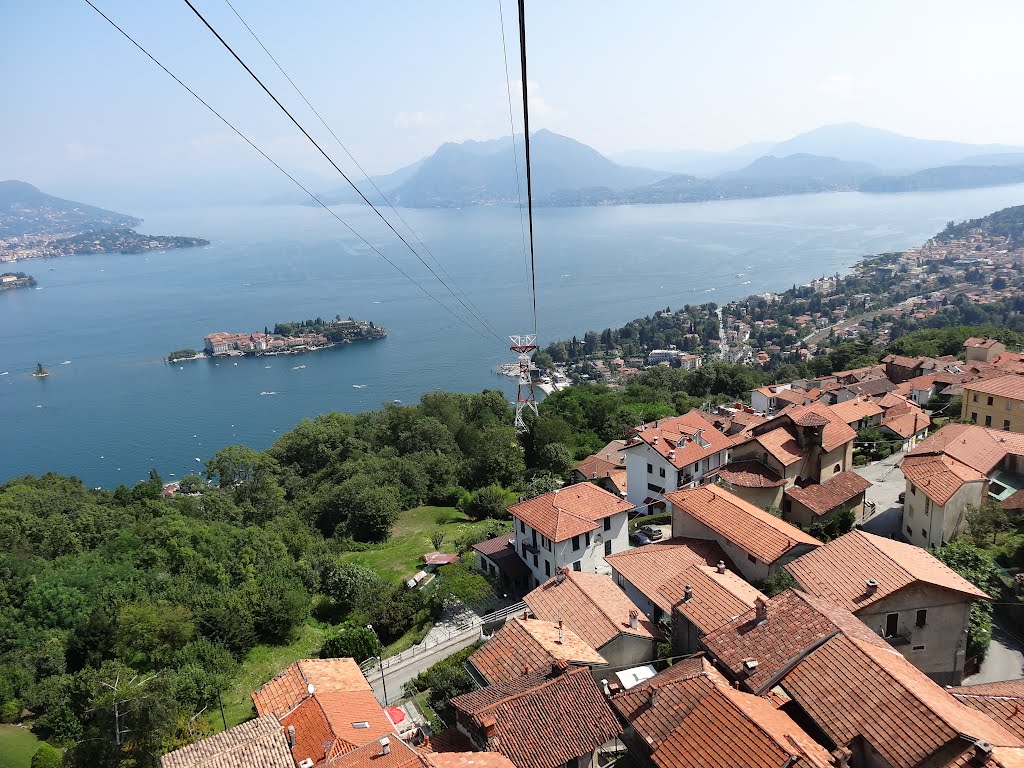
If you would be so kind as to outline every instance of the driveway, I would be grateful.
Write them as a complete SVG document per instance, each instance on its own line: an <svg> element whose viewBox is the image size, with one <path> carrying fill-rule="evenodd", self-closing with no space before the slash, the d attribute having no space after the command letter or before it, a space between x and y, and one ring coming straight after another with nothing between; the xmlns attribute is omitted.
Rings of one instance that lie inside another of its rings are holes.
<svg viewBox="0 0 1024 768"><path fill-rule="evenodd" d="M898 499L899 494L905 491L906 483L904 476L896 465L902 460L904 453L900 451L883 460L861 467L854 467L853 471L873 483L866 491L866 500L875 504L875 512L863 522L863 529L874 534L885 536L899 535L902 528L903 505L899 504Z"/></svg>
<svg viewBox="0 0 1024 768"><path fill-rule="evenodd" d="M969 685L1019 679L1024 678L1024 642L1020 639L993 623L992 630L992 639L988 653L978 672L974 675L964 679L962 685Z"/></svg>

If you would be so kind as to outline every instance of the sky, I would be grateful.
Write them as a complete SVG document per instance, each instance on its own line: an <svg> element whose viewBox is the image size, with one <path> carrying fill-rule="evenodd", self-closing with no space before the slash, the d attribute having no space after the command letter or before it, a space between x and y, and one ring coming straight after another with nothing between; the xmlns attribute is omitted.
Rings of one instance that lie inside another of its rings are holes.
<svg viewBox="0 0 1024 768"><path fill-rule="evenodd" d="M531 128L561 132L610 155L629 150L728 149L751 142L778 141L825 124L853 121L921 138L1024 145L1024 101L1020 101L1019 31L1024 28L1024 3L1011 0L808 2L792 0L717 3L684 1L526 0ZM50 192L100 204L253 200L291 192L289 183L101 18L82 0L6 1L2 16L5 35L0 51L3 109L0 118L0 177L26 180ZM498 0L292 0L230 0L367 172L388 172L433 152L442 142L493 138L510 132ZM319 191L339 186L333 171L180 0L93 0L113 19L283 165ZM345 157L223 0L192 1L330 153ZM512 0L502 0L517 131L521 129L516 6Z"/></svg>

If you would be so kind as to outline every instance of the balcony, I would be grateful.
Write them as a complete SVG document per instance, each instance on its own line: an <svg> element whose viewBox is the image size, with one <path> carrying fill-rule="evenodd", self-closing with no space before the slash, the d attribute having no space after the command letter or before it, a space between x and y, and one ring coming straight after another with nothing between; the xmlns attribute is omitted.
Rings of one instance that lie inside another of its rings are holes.
<svg viewBox="0 0 1024 768"><path fill-rule="evenodd" d="M883 637L892 647L898 647L911 644L911 631L908 629L901 629L896 635Z"/></svg>

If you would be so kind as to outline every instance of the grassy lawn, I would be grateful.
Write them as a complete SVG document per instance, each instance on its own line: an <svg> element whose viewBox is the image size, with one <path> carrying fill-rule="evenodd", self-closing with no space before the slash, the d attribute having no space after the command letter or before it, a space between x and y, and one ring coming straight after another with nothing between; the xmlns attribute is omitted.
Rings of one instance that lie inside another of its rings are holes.
<svg viewBox="0 0 1024 768"><path fill-rule="evenodd" d="M446 535L440 550L452 552L455 540L470 532L485 527L489 521L475 522L453 507L420 506L403 512L395 526L388 542L380 548L361 552L351 552L342 554L341 559L367 567L389 581L408 578L421 569L421 555L433 550L431 535L440 528Z"/></svg>
<svg viewBox="0 0 1024 768"><path fill-rule="evenodd" d="M255 716L250 694L286 668L290 664L296 660L316 656L325 636L325 630L307 623L301 627L297 639L285 646L273 646L261 645L254 648L246 655L232 684L222 695L228 726L234 726ZM210 721L220 730L222 726L219 712L210 712Z"/></svg>
<svg viewBox="0 0 1024 768"><path fill-rule="evenodd" d="M9 725L0 725L0 768L29 768L32 756L42 742L27 729Z"/></svg>

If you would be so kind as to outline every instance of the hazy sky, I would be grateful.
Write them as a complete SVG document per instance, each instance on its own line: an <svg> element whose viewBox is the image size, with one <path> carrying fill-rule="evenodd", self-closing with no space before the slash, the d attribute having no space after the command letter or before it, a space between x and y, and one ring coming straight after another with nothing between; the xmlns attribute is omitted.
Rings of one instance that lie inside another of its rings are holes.
<svg viewBox="0 0 1024 768"><path fill-rule="evenodd" d="M1024 144L1024 104L1018 51L1024 3L986 1L733 2L526 0L533 127L564 133L609 154L629 149L730 148L751 141L780 140L823 124L854 121L924 138ZM141 190L223 189L226 200L239 188L258 198L289 191L289 184L80 0L5 1L2 13L3 110L0 119L0 178L20 178L54 192L102 203L128 199ZM292 0L231 0L368 171L387 172L433 151L440 142L507 135L509 126L497 0ZM93 0L143 44L260 144L318 189L337 186L325 164L180 0ZM193 1L317 136L325 134L222 0ZM513 80L518 80L515 3L503 0Z"/></svg>

